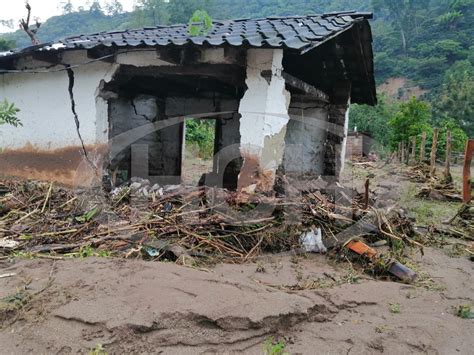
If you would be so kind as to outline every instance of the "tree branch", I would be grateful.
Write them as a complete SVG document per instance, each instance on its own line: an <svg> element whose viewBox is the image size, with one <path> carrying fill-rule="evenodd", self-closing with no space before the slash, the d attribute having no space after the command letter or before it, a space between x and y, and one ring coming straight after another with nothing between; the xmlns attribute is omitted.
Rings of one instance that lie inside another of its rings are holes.
<svg viewBox="0 0 474 355"><path fill-rule="evenodd" d="M31 12L31 7L27 1L25 6L28 12L26 21L22 18L19 23L20 23L20 28L27 33L27 34L30 38L33 45L37 45L41 43L36 35L36 34L41 25L41 23L40 22L36 20L36 28L31 28L30 26Z"/></svg>

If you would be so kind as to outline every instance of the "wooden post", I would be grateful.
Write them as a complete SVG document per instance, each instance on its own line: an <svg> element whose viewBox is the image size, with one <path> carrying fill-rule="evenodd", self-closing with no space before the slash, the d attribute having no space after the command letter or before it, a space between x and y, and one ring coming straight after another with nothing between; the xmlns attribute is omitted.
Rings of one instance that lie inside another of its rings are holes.
<svg viewBox="0 0 474 355"><path fill-rule="evenodd" d="M369 203L369 185L370 181L368 177L365 182L365 188L364 205L364 210L367 210Z"/></svg>
<svg viewBox="0 0 474 355"><path fill-rule="evenodd" d="M412 164L416 164L416 136L413 136L412 139L411 157L410 158Z"/></svg>
<svg viewBox="0 0 474 355"><path fill-rule="evenodd" d="M434 176L435 175L436 167L436 155L437 147L438 133L438 129L436 128L434 128L433 133L433 140L431 149L430 164L430 172L431 176Z"/></svg>
<svg viewBox="0 0 474 355"><path fill-rule="evenodd" d="M468 204L471 200L471 165L474 149L474 139L470 139L466 142L465 153L463 171L463 202Z"/></svg>
<svg viewBox="0 0 474 355"><path fill-rule="evenodd" d="M445 162L445 167L444 172L445 182L452 182L452 177L450 173L450 166L451 146L451 141L452 139L450 130L447 130L446 135L446 148L445 155L446 153Z"/></svg>
<svg viewBox="0 0 474 355"><path fill-rule="evenodd" d="M419 160L422 165L423 163L425 158L425 154L426 136L426 132L422 132L421 144L420 149L420 155Z"/></svg>
<svg viewBox="0 0 474 355"><path fill-rule="evenodd" d="M404 164L405 164L405 145L403 141L401 144L401 163Z"/></svg>
<svg viewBox="0 0 474 355"><path fill-rule="evenodd" d="M399 163L402 163L402 158L401 154L402 150L402 143L400 142L398 143L398 147L397 158Z"/></svg>

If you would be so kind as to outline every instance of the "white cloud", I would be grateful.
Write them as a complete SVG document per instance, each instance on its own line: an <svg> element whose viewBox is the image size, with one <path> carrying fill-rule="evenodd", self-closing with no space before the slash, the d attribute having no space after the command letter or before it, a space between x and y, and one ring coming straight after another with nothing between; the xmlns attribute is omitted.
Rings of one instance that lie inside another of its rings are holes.
<svg viewBox="0 0 474 355"><path fill-rule="evenodd" d="M43 22L47 20L50 17L62 14L61 13L61 3L65 0L29 0L29 2L32 7L32 17L37 17ZM8 20L12 19L16 30L18 22L22 17L26 16L25 1L23 0L0 0L0 20ZM72 0L72 4L76 8L83 5L86 9L90 6L91 0ZM125 11L132 11L135 0L119 0L122 4ZM2 28L0 25L0 32L4 32L10 30L7 28ZM101 4L103 4L108 0L100 0Z"/></svg>

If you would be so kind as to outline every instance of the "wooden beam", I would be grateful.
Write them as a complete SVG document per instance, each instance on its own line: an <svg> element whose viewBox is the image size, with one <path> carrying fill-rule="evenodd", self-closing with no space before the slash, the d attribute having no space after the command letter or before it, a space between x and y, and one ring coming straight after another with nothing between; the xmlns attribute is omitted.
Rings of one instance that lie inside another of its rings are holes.
<svg viewBox="0 0 474 355"><path fill-rule="evenodd" d="M309 84L304 81L283 71L282 76L285 80L286 84L291 88L301 92L307 95L324 102L329 102L329 96L321 90Z"/></svg>
<svg viewBox="0 0 474 355"><path fill-rule="evenodd" d="M147 67L122 66L123 74L127 76L142 76L159 77L166 76L197 77L195 76L212 78L237 87L241 87L245 85L246 70L243 67L231 64L198 64L196 65L157 66Z"/></svg>

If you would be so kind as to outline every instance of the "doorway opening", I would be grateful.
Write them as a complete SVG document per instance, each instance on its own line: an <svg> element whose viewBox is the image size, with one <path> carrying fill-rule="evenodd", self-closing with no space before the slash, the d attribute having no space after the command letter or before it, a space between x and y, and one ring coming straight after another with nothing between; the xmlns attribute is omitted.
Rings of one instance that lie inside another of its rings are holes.
<svg viewBox="0 0 474 355"><path fill-rule="evenodd" d="M216 119L187 119L185 122L183 147L182 166L181 170L182 174L182 183L186 185L197 185L204 180L206 174L211 174L214 170L214 157L216 137Z"/></svg>

